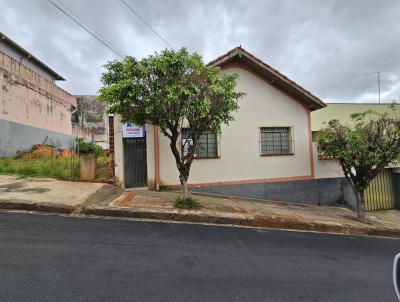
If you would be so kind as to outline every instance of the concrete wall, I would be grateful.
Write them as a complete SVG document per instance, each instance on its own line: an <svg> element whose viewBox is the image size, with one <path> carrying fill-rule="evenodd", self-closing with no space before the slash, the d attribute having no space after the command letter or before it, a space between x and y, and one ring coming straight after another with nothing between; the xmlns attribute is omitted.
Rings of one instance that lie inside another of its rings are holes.
<svg viewBox="0 0 400 302"><path fill-rule="evenodd" d="M77 96L77 109L72 117L73 124L72 125L72 132L75 137L79 137L95 143L105 149L109 148L108 135L108 116L105 103L98 101L97 96L93 95L89 95L85 96Z"/></svg>
<svg viewBox="0 0 400 302"><path fill-rule="evenodd" d="M0 119L0 157L9 156L14 156L17 151L29 151L33 145L43 143L54 145L58 148L66 148L68 149L72 147L73 140L73 136L42 129L33 127Z"/></svg>
<svg viewBox="0 0 400 302"><path fill-rule="evenodd" d="M215 159L203 159L195 160L192 166L189 182L193 184L254 180L278 178L312 178L308 125L308 110L302 105L266 82L259 77L243 68L233 67L222 71L227 72L239 73L239 77L237 87L238 91L243 91L248 94L239 101L240 109L235 115L235 121L228 126L223 126L222 133L219 138L220 157ZM294 149L296 154L285 156L260 156L259 128L264 126L286 126L293 127ZM173 156L170 150L168 139L159 132L159 144L160 180L162 186L175 185L179 184L178 173ZM153 160L154 156L152 152L153 138L150 130L147 137L148 155L149 162ZM149 182L154 181L154 174L149 166L148 173Z"/></svg>
<svg viewBox="0 0 400 302"><path fill-rule="evenodd" d="M290 202L319 205L331 205L346 204L352 207L355 207L355 197L347 181L343 178L324 178L326 179L305 180L297 181L248 184L207 187L192 187L189 191L224 195L248 198L254 198L266 200Z"/></svg>
<svg viewBox="0 0 400 302"><path fill-rule="evenodd" d="M41 129L43 130L33 137L43 137L43 133L58 133L60 137L72 137L71 109L76 106L76 98L57 86L5 54L0 51L0 120L22 125L26 126L27 129ZM20 150L26 148L27 144L17 145L20 140L12 132L8 134L3 129L0 139L3 143L1 149L7 148L7 154L11 149ZM45 134L44 138L33 143L41 143L46 136Z"/></svg>
<svg viewBox="0 0 400 302"><path fill-rule="evenodd" d="M115 175L116 183L123 188L125 187L124 178L124 150L122 134L122 124L119 116L114 116L114 147L115 171Z"/></svg>
<svg viewBox="0 0 400 302"><path fill-rule="evenodd" d="M343 178L344 174L339 162L337 160L333 159L319 159L318 156L318 148L317 143L313 143L314 162L315 176L316 179L325 178Z"/></svg>

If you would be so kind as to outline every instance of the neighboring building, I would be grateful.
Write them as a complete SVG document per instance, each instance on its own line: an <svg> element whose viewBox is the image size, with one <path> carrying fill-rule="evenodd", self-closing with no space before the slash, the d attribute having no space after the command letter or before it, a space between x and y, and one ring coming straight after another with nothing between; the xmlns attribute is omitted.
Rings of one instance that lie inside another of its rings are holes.
<svg viewBox="0 0 400 302"><path fill-rule="evenodd" d="M109 149L108 134L108 116L105 103L101 102L97 99L97 96L88 95L86 96L76 96L77 100L77 110L73 113L72 120L72 132L75 137L80 137L97 144L104 149Z"/></svg>
<svg viewBox="0 0 400 302"><path fill-rule="evenodd" d="M35 144L51 144L57 147L71 148L73 140L71 118L71 114L76 108L76 98L56 85L54 81L64 80L61 76L38 59L0 32L0 156L13 156L18 151L28 150Z"/></svg>
<svg viewBox="0 0 400 302"><path fill-rule="evenodd" d="M341 178L336 177L336 170L330 171L325 166L321 169L316 147L312 143L310 112L326 107L321 100L271 67L239 47L211 62L209 66L220 66L223 73L238 73L237 90L247 93L239 102L240 108L235 117L235 121L228 126L223 126L221 135L209 134L203 135L201 152L193 163L189 179L190 190L218 194L283 201L319 204L354 203L354 196L348 184ZM115 172L118 182L125 188L141 186L147 186L152 189L179 188L178 172L169 145L169 140L165 137L152 125L146 124L144 133L134 126L121 125L115 116L114 134L115 150ZM329 172L335 176L330 177Z"/></svg>
<svg viewBox="0 0 400 302"><path fill-rule="evenodd" d="M374 180L366 191L365 197L366 199L366 210L388 209L396 207L400 207L400 168L396 167L390 166ZM345 124L351 122L351 114L364 112L370 110L381 113L391 111L391 106L393 105L400 111L400 104L392 104L388 103L384 104L358 103L329 103L326 108L316 111L311 114L312 120L312 129L314 145L314 149L317 150L317 134L325 125L329 121L336 118ZM340 165L336 160L320 158L316 157L315 163L316 171L316 177L319 178L343 180L344 175ZM347 203L354 204L355 201L349 192L347 199Z"/></svg>
<svg viewBox="0 0 400 302"><path fill-rule="evenodd" d="M325 123L333 119L339 119L342 123L347 123L351 121L350 115L354 113L358 113L363 112L370 110L377 112L382 113L386 112L390 110L392 105L398 110L400 111L400 104L392 103L333 103L329 103L326 108L316 111L312 113L312 132L318 131L323 128Z"/></svg>

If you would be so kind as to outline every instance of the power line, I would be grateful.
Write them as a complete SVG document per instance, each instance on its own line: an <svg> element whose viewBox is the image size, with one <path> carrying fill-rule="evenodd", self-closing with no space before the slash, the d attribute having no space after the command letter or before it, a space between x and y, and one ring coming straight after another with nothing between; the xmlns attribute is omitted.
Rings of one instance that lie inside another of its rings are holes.
<svg viewBox="0 0 400 302"><path fill-rule="evenodd" d="M149 24L129 5L128 4L125 0L120 0L135 16L141 20L143 24L144 24L154 33L170 48L173 49L173 48L169 42L165 39Z"/></svg>
<svg viewBox="0 0 400 302"><path fill-rule="evenodd" d="M93 30L89 28L90 27L86 25L86 26L82 24L84 22L79 22L76 17L71 16L73 14L69 9L70 14L65 10L69 10L67 8L64 9L58 5L58 4L51 0L48 0L49 2L64 14L72 20L78 25L86 31L97 40L113 52L122 58L125 56L117 49L106 42L104 38L103 38Z"/></svg>

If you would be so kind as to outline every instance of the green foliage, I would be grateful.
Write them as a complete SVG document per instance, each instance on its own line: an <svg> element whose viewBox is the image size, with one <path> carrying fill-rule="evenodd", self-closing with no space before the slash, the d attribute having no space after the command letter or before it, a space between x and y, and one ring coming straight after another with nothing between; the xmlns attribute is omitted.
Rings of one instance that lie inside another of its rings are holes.
<svg viewBox="0 0 400 302"><path fill-rule="evenodd" d="M233 113L238 110L238 99L244 94L235 90L238 74L221 74L219 67L208 67L204 64L200 55L189 53L185 47L178 51L166 50L147 57L141 60L128 56L122 62L116 61L109 62L105 65L106 71L101 78L103 86L100 90L100 100L108 103L109 112L119 114L124 122L130 122L140 125L150 123L159 126L161 132L171 140L170 146L180 173L180 183L186 182L195 151L198 146L198 138L202 132L210 132L219 133L223 124L227 124L234 120ZM182 154L179 139L182 127L190 127L193 146L187 154Z"/></svg>
<svg viewBox="0 0 400 302"><path fill-rule="evenodd" d="M105 65L107 71L103 73L101 79L104 86L100 90L100 99L108 103L110 112L120 114L125 122L132 122L142 126L146 121L155 124L165 131L175 124L181 125L182 119L187 119L191 125L202 127L202 131L211 131L218 132L222 123L227 123L233 120L231 112L238 109L237 99L244 94L235 92L235 88L237 76L231 74L221 75L218 67L210 68L205 66L200 55L196 54L190 54L183 48L178 51L166 50L143 59L139 61L132 57L127 56L123 62L117 61L110 62Z"/></svg>
<svg viewBox="0 0 400 302"><path fill-rule="evenodd" d="M198 203L195 199L188 197L190 198L182 198L180 197L175 200L175 207L179 208L190 209L197 209L201 208L201 206L199 202Z"/></svg>
<svg viewBox="0 0 400 302"><path fill-rule="evenodd" d="M319 132L318 139L320 150L322 154L339 160L346 178L352 186L357 196L363 202L363 193L370 183L386 166L396 163L400 157L400 119L393 105L392 111L384 113L378 113L370 110L362 113L351 114L351 124L344 125L338 120L333 120L329 121L326 127Z"/></svg>
<svg viewBox="0 0 400 302"><path fill-rule="evenodd" d="M35 159L30 160L20 159L6 158L2 158L0 161L0 174L9 174L21 176L26 177L49 177L63 180L67 180L72 179L73 175L72 174L71 163L71 159L65 158L57 158Z"/></svg>
<svg viewBox="0 0 400 302"><path fill-rule="evenodd" d="M80 154L95 154L96 156L100 156L102 152L102 148L96 144L91 142L87 142L83 140L85 139L80 138L76 138L76 144Z"/></svg>

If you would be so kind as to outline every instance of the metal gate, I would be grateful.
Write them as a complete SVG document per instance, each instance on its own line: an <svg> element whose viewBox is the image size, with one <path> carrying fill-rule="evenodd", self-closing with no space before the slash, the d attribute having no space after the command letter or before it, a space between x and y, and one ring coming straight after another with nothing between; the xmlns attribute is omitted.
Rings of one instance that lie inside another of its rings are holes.
<svg viewBox="0 0 400 302"><path fill-rule="evenodd" d="M146 144L146 140L145 136L140 138L128 138L124 139L124 164L125 186L127 188L139 187L143 187L147 186L147 161Z"/></svg>
<svg viewBox="0 0 400 302"><path fill-rule="evenodd" d="M365 207L367 211L380 210L387 209L391 209L395 207L395 202L393 185L391 169L384 169L370 184L368 188L365 192Z"/></svg>

